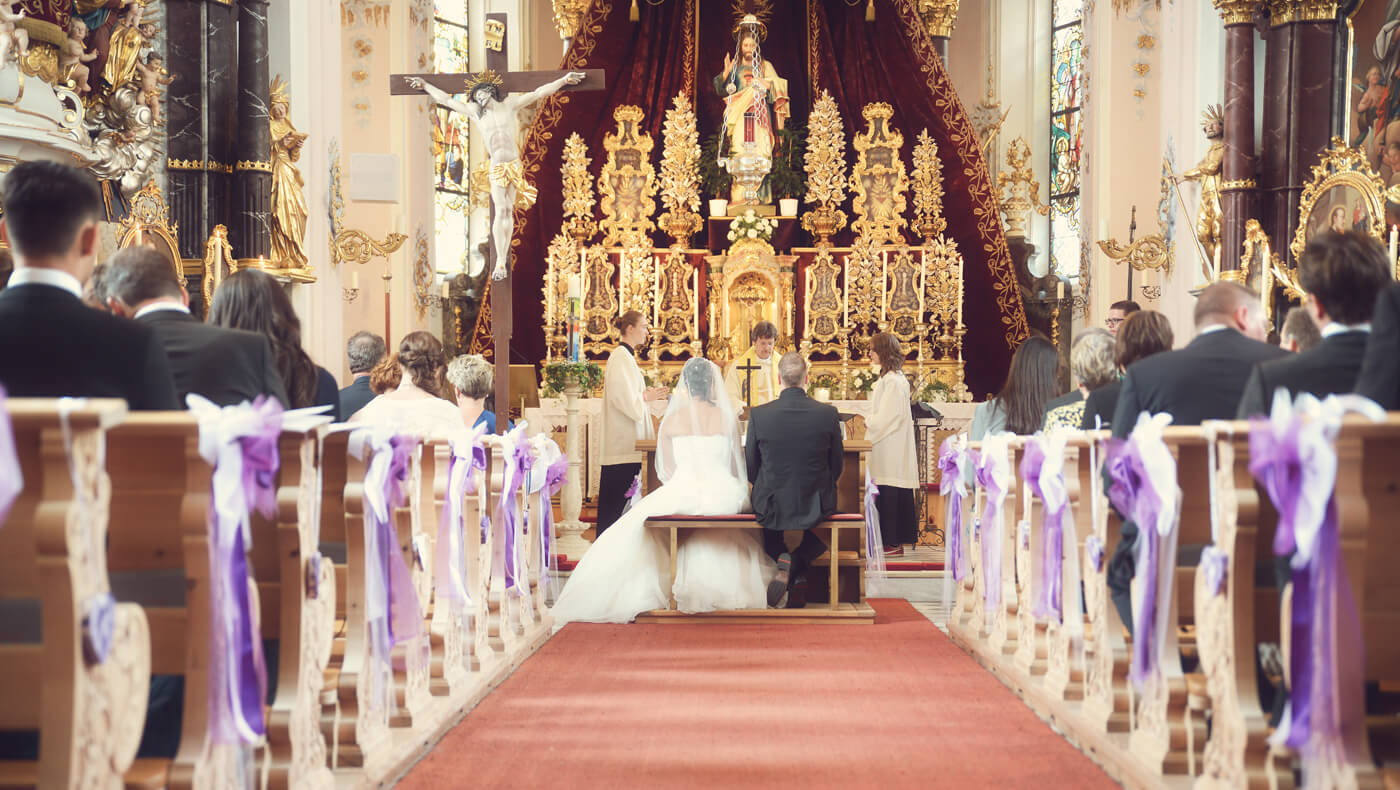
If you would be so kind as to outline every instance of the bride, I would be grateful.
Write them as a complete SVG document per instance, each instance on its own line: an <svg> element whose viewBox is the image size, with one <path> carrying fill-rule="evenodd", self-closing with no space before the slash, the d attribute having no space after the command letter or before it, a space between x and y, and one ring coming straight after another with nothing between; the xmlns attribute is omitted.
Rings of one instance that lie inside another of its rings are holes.
<svg viewBox="0 0 1400 790"><path fill-rule="evenodd" d="M629 622L639 613L668 606L669 559L663 531L644 527L646 517L669 514L720 515L741 513L749 508L747 483L736 418L715 365L704 358L687 361L658 433L656 463L662 485L642 499L596 540L571 575L552 610L556 622ZM751 529L698 529L685 536L679 548L674 593L680 611L695 612L767 607L767 586L775 567Z"/></svg>

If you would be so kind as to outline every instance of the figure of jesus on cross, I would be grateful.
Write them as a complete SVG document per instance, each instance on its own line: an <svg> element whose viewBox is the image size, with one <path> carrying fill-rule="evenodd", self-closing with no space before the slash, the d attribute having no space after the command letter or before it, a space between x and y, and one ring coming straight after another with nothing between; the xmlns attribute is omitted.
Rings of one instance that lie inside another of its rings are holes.
<svg viewBox="0 0 1400 790"><path fill-rule="evenodd" d="M490 159L489 180L493 213L491 232L495 261L491 279L503 280L507 273L508 252L514 229L514 212L516 208L527 209L534 204L538 192L526 179L521 161L517 135L520 111L568 86L579 85L585 78L584 72L570 72L529 92L502 94L503 78L492 69L468 77L465 93L470 97L470 104L455 99L446 92L416 76L405 77L405 82L413 89L426 91L438 104L467 117L481 133Z"/></svg>

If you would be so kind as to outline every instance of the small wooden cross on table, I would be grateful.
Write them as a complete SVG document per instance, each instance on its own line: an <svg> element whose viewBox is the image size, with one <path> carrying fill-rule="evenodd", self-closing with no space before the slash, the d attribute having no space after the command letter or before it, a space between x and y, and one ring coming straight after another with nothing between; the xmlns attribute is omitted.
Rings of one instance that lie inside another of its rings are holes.
<svg viewBox="0 0 1400 790"><path fill-rule="evenodd" d="M505 431L508 425L510 398L510 342L513 332L512 290L513 272L502 253L509 248L515 208L521 206L520 194L533 203L533 189L526 180L519 158L517 111L556 90L602 90L605 86L604 73L600 68L578 72L558 71L508 71L506 13L487 14L486 29L487 71L479 73L438 74L396 74L390 76L391 95L431 94L435 100L467 115L484 135L490 161L492 243L488 245L487 269L497 281L490 289L495 370L495 408L498 430ZM470 106L450 98L473 87L472 94L491 84L497 88L494 100L482 93L481 103L475 103L476 96L469 95Z"/></svg>

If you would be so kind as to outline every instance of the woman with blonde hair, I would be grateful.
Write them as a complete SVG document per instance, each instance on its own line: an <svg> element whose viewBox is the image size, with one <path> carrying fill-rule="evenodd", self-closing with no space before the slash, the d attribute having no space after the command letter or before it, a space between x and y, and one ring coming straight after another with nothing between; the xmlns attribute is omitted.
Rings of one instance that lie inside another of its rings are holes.
<svg viewBox="0 0 1400 790"><path fill-rule="evenodd" d="M492 365L480 355L458 355L447 366L446 378L455 391L458 409L464 425L473 428L481 424L486 425L486 433L496 434L497 426L495 413L485 408L486 398L493 392L494 372Z"/></svg>

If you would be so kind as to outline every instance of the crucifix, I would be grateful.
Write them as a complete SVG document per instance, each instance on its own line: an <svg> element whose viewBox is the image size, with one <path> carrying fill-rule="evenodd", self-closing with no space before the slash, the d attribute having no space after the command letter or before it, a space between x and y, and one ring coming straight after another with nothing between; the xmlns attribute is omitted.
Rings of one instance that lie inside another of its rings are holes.
<svg viewBox="0 0 1400 790"><path fill-rule="evenodd" d="M495 371L495 408L498 430L505 431L509 423L509 365L513 320L511 296L513 268L509 266L509 251L514 229L514 210L528 208L535 202L535 188L526 181L518 140L521 110L562 89L600 90L605 87L604 71L597 69L582 71L508 71L506 13L488 14L485 26L487 70L476 73L442 74L395 74L390 77L391 95L427 93L439 104L467 117L483 137L490 160L488 173L491 195L491 216L487 266L495 283L490 287ZM471 102L467 104L451 97L464 92Z"/></svg>
<svg viewBox="0 0 1400 790"><path fill-rule="evenodd" d="M751 360L747 360L739 365L736 369L743 371L745 376L745 380L743 388L743 393L746 404L746 412L751 411L752 405L752 384L753 372L763 368Z"/></svg>

